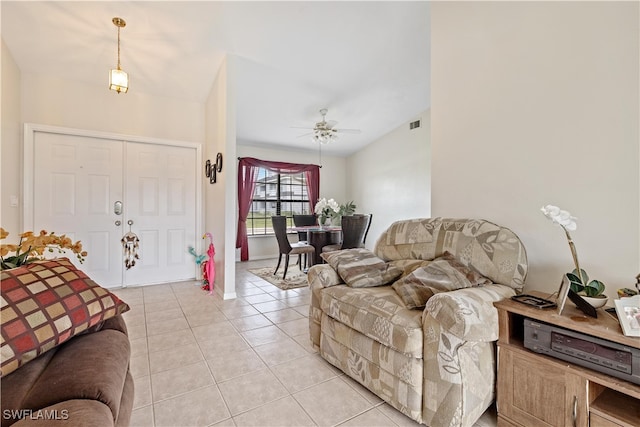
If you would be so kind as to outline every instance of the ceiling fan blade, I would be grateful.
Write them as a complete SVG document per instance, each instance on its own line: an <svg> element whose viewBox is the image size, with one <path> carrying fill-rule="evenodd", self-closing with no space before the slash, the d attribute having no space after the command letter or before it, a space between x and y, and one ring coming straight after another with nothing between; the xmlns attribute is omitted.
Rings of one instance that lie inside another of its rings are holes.
<svg viewBox="0 0 640 427"><path fill-rule="evenodd" d="M357 129L334 129L336 132L341 133L360 134L361 132L361 130Z"/></svg>
<svg viewBox="0 0 640 427"><path fill-rule="evenodd" d="M308 136L313 135L313 132L309 132L311 133L308 133L297 136L297 138L307 137Z"/></svg>
<svg viewBox="0 0 640 427"><path fill-rule="evenodd" d="M290 128L297 129L313 130L313 128L307 127L290 126Z"/></svg>

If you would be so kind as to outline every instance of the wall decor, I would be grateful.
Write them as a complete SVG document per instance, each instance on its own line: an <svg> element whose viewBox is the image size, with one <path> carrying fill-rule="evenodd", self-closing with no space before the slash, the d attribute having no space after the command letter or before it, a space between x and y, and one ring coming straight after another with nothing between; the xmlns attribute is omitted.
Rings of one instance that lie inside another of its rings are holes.
<svg viewBox="0 0 640 427"><path fill-rule="evenodd" d="M217 152L215 164L210 161L212 160L207 160L205 164L205 176L208 177L211 184L216 183L217 179L217 173L222 172L223 160L223 156L221 152Z"/></svg>
<svg viewBox="0 0 640 427"><path fill-rule="evenodd" d="M210 160L207 160L205 164L205 176L209 178L209 182L212 184L216 182L217 179L216 174L217 168L216 163L212 164Z"/></svg>
<svg viewBox="0 0 640 427"><path fill-rule="evenodd" d="M221 172L222 170L223 160L223 156L221 152L218 152L216 158L216 163L215 165L217 172Z"/></svg>

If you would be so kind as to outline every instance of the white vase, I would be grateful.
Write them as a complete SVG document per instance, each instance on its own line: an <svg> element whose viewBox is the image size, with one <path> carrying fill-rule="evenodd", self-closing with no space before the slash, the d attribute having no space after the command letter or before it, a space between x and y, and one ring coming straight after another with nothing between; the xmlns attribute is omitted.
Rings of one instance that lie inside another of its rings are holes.
<svg viewBox="0 0 640 427"><path fill-rule="evenodd" d="M608 301L608 297L602 295L598 297L590 297L581 295L581 297L596 309L605 306Z"/></svg>

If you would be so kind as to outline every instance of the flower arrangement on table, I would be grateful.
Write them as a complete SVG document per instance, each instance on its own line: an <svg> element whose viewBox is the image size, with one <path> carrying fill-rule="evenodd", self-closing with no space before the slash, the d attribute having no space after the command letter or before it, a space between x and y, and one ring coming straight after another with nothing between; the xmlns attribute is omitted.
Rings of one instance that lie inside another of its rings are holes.
<svg viewBox="0 0 640 427"><path fill-rule="evenodd" d="M14 268L37 260L44 259L45 252L51 253L55 251L59 253L64 253L67 248L77 255L76 256L80 263L83 263L87 253L82 247L82 243L78 241L74 243L70 238L65 235L56 236L54 232L48 232L42 229L38 235L30 231L20 234L20 239L18 244L0 244L0 263L2 270ZM9 234L5 229L0 227L0 240L5 239ZM12 251L16 254L8 256Z"/></svg>
<svg viewBox="0 0 640 427"><path fill-rule="evenodd" d="M559 225L564 231L566 235L575 265L575 269L566 275L570 282L570 287L573 292L589 297L600 297L603 293L605 289L605 284L598 280L593 280L589 281L589 277L585 270L581 269L579 265L577 254L574 243L569 232L577 230L576 218L572 216L568 211L563 210L556 206L552 205L547 205L541 208L541 210L545 216L555 224Z"/></svg>
<svg viewBox="0 0 640 427"><path fill-rule="evenodd" d="M320 225L324 225L327 219L338 219L345 215L351 215L355 212L356 206L353 201L340 205L332 198L328 199L322 197L316 204L314 210L315 214L318 216Z"/></svg>

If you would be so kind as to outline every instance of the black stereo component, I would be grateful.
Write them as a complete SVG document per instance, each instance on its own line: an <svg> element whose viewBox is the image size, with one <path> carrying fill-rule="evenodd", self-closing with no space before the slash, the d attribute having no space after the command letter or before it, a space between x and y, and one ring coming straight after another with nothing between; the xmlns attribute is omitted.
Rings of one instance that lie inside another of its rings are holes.
<svg viewBox="0 0 640 427"><path fill-rule="evenodd" d="M558 327L530 319L524 319L524 346L532 351L557 358L640 385L640 349L627 346L588 335Z"/></svg>

